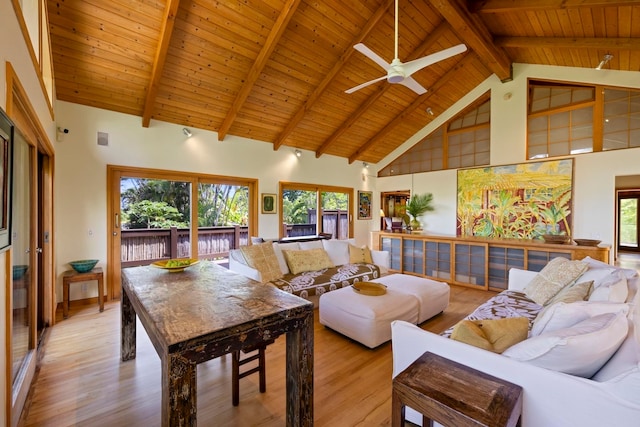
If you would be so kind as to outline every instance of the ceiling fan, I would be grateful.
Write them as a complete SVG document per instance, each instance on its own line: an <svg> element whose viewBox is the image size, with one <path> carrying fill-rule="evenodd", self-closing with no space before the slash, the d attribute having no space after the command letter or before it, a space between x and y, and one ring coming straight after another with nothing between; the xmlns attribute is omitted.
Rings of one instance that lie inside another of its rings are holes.
<svg viewBox="0 0 640 427"><path fill-rule="evenodd" d="M460 44L433 54L404 63L401 62L398 57L398 0L395 0L395 47L394 58L390 64L362 43L355 44L354 48L366 56L387 71L387 75L364 83L344 91L349 94L375 83L385 79L390 83L398 83L407 87L420 95L424 94L428 91L410 76L414 73L430 65L443 60L460 53L464 52L467 48L464 44Z"/></svg>

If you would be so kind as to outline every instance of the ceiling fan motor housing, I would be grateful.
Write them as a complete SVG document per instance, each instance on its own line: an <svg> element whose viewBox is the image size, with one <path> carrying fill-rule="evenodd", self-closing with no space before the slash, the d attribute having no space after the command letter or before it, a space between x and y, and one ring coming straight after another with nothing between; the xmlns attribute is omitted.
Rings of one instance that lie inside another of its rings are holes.
<svg viewBox="0 0 640 427"><path fill-rule="evenodd" d="M403 81L406 77L400 60L396 58L392 61L388 70L387 77L387 81L390 83L399 83Z"/></svg>

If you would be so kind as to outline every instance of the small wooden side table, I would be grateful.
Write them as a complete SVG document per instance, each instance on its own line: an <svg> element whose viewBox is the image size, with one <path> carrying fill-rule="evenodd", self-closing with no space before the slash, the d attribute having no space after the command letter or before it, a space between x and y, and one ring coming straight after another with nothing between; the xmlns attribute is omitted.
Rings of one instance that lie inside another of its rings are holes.
<svg viewBox="0 0 640 427"><path fill-rule="evenodd" d="M472 426L509 427L518 426L522 409L522 387L429 352L426 352L405 370L393 379L392 408L392 427L400 427L404 425L405 406L409 406L423 415L423 426L433 426L433 420L445 426L465 427Z"/></svg>
<svg viewBox="0 0 640 427"><path fill-rule="evenodd" d="M74 270L68 270L63 273L63 318L67 319L69 310L69 287L71 283L91 281L97 281L98 289L98 297L100 312L104 311L103 286L103 271L101 267L97 267L88 272L82 273L77 272Z"/></svg>

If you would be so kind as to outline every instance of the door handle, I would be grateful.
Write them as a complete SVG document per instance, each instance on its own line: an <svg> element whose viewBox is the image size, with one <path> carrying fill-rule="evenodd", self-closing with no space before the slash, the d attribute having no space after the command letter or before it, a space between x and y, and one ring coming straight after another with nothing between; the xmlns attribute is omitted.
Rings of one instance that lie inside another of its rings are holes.
<svg viewBox="0 0 640 427"><path fill-rule="evenodd" d="M36 253L37 253L41 254L43 251L43 249L41 248L36 248Z"/></svg>
<svg viewBox="0 0 640 427"><path fill-rule="evenodd" d="M119 228L120 224L119 219L119 214L117 213L115 213L115 219L114 226L115 228Z"/></svg>

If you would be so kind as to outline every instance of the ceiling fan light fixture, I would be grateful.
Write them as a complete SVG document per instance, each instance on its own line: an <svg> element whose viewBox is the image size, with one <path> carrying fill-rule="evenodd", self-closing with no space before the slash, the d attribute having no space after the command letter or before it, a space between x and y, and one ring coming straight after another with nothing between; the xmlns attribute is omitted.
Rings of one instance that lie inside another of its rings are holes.
<svg viewBox="0 0 640 427"><path fill-rule="evenodd" d="M595 69L597 70L601 70L607 63L613 59L613 55L611 54L605 54L603 57L603 58Z"/></svg>
<svg viewBox="0 0 640 427"><path fill-rule="evenodd" d="M185 127L182 131L183 131L184 135L188 137L186 138L190 138L192 136L192 132L190 131L191 130Z"/></svg>

